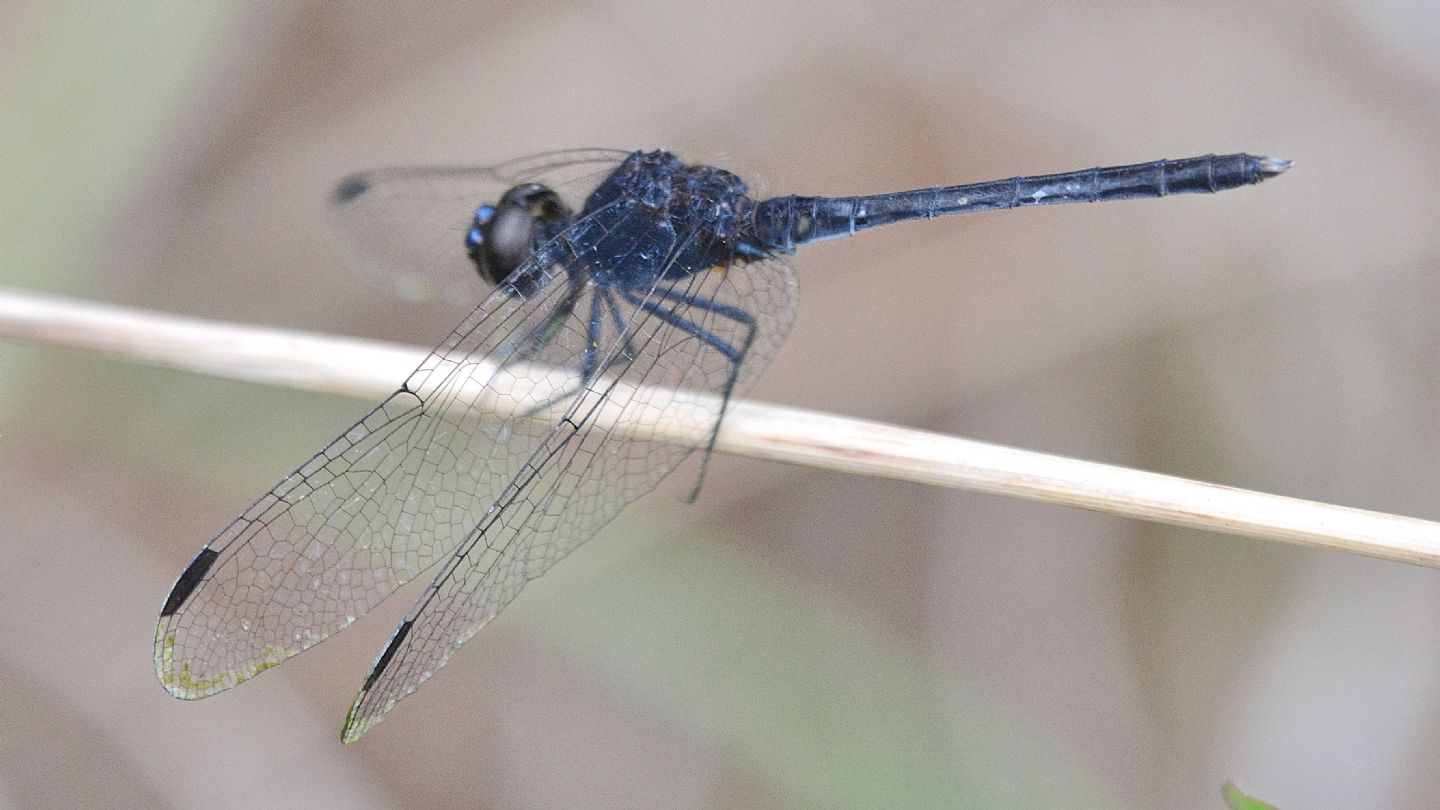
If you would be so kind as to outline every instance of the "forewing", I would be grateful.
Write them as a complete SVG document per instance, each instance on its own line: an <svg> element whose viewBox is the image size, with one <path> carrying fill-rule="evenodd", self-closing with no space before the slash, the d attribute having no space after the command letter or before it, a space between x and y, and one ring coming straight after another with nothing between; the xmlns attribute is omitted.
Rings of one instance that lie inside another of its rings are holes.
<svg viewBox="0 0 1440 810"><path fill-rule="evenodd" d="M399 168L359 173L342 180L332 197L331 222L338 239L338 247L349 265L359 268L377 282L414 301L443 299L469 306L491 292L466 255L465 238L479 204L495 204L507 189L522 183L538 182L556 190L575 212L582 210L586 196L629 154L619 150L591 149L548 152L485 168Z"/></svg>
<svg viewBox="0 0 1440 810"><path fill-rule="evenodd" d="M644 298L652 308L621 300L615 317L603 316L603 374L564 405L563 413L466 542L449 558L383 650L352 707L342 738L353 741L447 662L453 651L500 611L526 584L591 537L627 504L652 489L692 451L693 444L674 442L662 425L688 422L689 435L706 436L720 420L727 395L745 391L770 360L792 323L796 286L792 268L779 257L703 272L677 282L662 282ZM592 283L575 312L575 330L588 329L597 289ZM731 347L747 346L738 371L709 338ZM753 329L726 314L737 311L754 315ZM690 330L662 314L679 315Z"/></svg>
<svg viewBox="0 0 1440 810"><path fill-rule="evenodd" d="M400 586L450 553L469 535L549 430L522 416L550 391L576 383L584 335L553 328L571 303L573 283L564 267L585 250L569 232L541 247L522 270L541 280L539 291L527 300L503 285L463 320L397 391L258 500L213 539L182 574L164 605L157 629L155 654L157 673L168 690L181 698L199 698L229 688L313 645L354 621ZM572 227L591 235L606 227L645 231L632 203L605 208ZM561 360L538 381L531 360L544 333L550 360Z"/></svg>

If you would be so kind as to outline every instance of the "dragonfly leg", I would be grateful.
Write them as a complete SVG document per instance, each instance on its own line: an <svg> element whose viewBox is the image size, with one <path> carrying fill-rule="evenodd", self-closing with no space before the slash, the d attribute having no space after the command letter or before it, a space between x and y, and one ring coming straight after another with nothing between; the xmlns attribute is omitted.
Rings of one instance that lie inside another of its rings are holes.
<svg viewBox="0 0 1440 810"><path fill-rule="evenodd" d="M632 336L629 326L622 315L612 292L608 287L600 288L600 293L603 297L610 314L618 335L622 336L624 343L624 354L628 361L632 361L638 357L638 353L631 340Z"/></svg>
<svg viewBox="0 0 1440 810"><path fill-rule="evenodd" d="M741 309L717 301L712 298L686 296L682 293L657 287L652 294L664 299L732 319L746 327L746 334L741 346L737 348L709 330L678 312L672 307L666 307L657 301L645 298L632 290L621 289L620 293L627 301L694 337L717 351L730 362L730 372L721 393L721 407L707 440L701 462L701 471L687 500L691 502L697 499L714 449L720 426L738 378L740 368L756 334L756 320L753 315Z"/></svg>
<svg viewBox="0 0 1440 810"><path fill-rule="evenodd" d="M608 297L608 291L598 286L592 298L586 331L586 338L579 378L535 405L523 411L520 417L528 419L560 402L570 399L590 384L598 374L600 344L603 326L602 295ZM626 347L630 350L628 335L626 335ZM628 356L633 360L633 350Z"/></svg>
<svg viewBox="0 0 1440 810"><path fill-rule="evenodd" d="M688 306L695 306L707 311L726 317L748 326L753 326L755 322L754 316L745 310L708 298L688 295L670 288L657 287L652 291L653 295L682 303Z"/></svg>

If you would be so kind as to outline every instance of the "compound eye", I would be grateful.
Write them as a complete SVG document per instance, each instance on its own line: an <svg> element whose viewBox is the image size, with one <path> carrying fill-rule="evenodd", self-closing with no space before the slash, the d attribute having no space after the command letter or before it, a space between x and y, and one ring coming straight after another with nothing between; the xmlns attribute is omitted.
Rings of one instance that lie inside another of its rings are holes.
<svg viewBox="0 0 1440 810"><path fill-rule="evenodd" d="M508 206L500 209L485 230L485 241L484 260L481 267L482 275L493 284L499 284L530 256L535 246L536 218L523 208Z"/></svg>
<svg viewBox="0 0 1440 810"><path fill-rule="evenodd" d="M570 213L554 192L540 184L525 184L509 190L495 206L483 205L477 209L473 224L466 236L467 252L482 277L491 285L500 285L527 260L540 245L557 235L570 221Z"/></svg>

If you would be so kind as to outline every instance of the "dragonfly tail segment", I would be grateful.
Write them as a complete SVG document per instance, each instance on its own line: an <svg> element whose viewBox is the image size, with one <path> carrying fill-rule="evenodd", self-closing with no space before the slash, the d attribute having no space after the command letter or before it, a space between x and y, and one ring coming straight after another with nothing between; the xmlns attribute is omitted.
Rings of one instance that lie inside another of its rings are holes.
<svg viewBox="0 0 1440 810"><path fill-rule="evenodd" d="M1057 174L1020 177L965 185L931 188L877 195L835 198L790 196L762 201L755 208L755 229L768 250L787 253L804 244L853 235L861 230L900 222L958 214L1035 205L1159 197L1185 193L1211 193L1258 183L1286 171L1292 163L1288 160L1238 153L1097 168Z"/></svg>

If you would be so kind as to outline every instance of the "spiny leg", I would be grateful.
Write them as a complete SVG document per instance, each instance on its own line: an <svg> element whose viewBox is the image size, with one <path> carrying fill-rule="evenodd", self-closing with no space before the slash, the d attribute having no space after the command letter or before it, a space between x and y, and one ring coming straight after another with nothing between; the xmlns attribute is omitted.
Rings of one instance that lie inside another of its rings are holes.
<svg viewBox="0 0 1440 810"><path fill-rule="evenodd" d="M586 344L582 356L582 363L578 380L565 386L532 407L522 412L520 417L528 419L560 402L568 400L589 385L598 374L600 342L603 328L602 299L603 288L597 284L595 293L592 297L586 332ZM626 339L628 349L628 335Z"/></svg>
<svg viewBox="0 0 1440 810"><path fill-rule="evenodd" d="M650 313L712 347L730 362L730 372L721 393L720 410L705 446L701 462L701 471L686 501L692 502L697 499L715 446L720 428L738 378L739 370L756 336L756 318L751 314L738 308L716 301L712 298L696 298L657 287L649 292L669 300L680 302L704 311L731 318L746 327L746 336L743 343L738 349L697 323L655 301L644 298L632 290L621 288L620 295L643 311Z"/></svg>
<svg viewBox="0 0 1440 810"><path fill-rule="evenodd" d="M605 303L609 310L614 325L619 335L623 338L624 354L631 362L638 357L638 353L631 341L631 331L619 309L619 305L615 300L612 291L607 287L601 287L600 294L604 297Z"/></svg>
<svg viewBox="0 0 1440 810"><path fill-rule="evenodd" d="M753 326L755 322L754 316L745 310L718 301L712 298L693 297L670 288L657 287L652 290L653 295L700 308L731 319L748 326Z"/></svg>
<svg viewBox="0 0 1440 810"><path fill-rule="evenodd" d="M579 283L572 277L567 278L567 286L563 298L553 307L540 324L528 330L523 338L507 341L493 349L489 359L502 366L518 355L522 357L535 354L551 340L560 323L571 314L579 299Z"/></svg>

